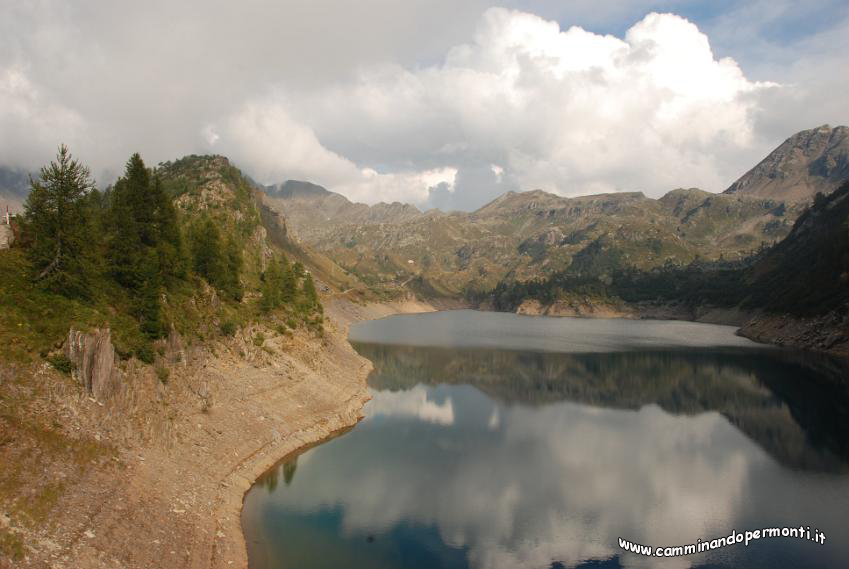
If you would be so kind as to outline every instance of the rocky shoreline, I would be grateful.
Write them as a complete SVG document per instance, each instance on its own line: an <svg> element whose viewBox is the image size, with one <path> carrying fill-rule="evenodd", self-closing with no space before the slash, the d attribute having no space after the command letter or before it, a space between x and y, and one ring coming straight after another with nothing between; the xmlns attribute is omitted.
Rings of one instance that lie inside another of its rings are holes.
<svg viewBox="0 0 849 569"><path fill-rule="evenodd" d="M123 381L134 385L98 399L73 384L92 385L92 376L66 380L44 367L42 382L55 381L63 391L61 398L53 393L51 404L61 413L74 416L73 436L87 439L93 435L104 449L103 456L82 469L65 462L50 465L58 472L41 474L64 477L63 490L52 509L48 523L28 528L6 515L0 516L0 528L24 544L22 558L0 558L1 568L101 569L182 568L247 568L247 553L240 517L244 495L260 475L287 455L357 423L368 398L366 379L372 364L357 354L346 340L350 322L404 312L420 312L432 309L416 301L363 306L346 301L330 301L327 312L332 317L323 340L304 333L270 337L259 347L250 340L261 330L244 330L233 339L186 354L167 386L132 369L123 370ZM97 361L98 352L82 349L80 353ZM93 373L112 373L95 364ZM97 334L98 346L106 342Z"/></svg>

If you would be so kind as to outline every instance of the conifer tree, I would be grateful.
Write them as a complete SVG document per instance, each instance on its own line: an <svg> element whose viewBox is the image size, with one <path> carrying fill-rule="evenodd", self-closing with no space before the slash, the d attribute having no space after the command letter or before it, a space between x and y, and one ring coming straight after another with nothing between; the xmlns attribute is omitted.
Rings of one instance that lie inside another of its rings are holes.
<svg viewBox="0 0 849 569"><path fill-rule="evenodd" d="M319 306L318 296L313 278L311 274L307 273L304 279L302 289L305 302L309 308L314 308Z"/></svg>
<svg viewBox="0 0 849 569"><path fill-rule="evenodd" d="M150 248L146 256L143 271L144 278L138 300L138 312L140 319L140 327L143 334L149 338L155 339L162 335L163 327L161 317L161 304L160 300L161 288L161 282L159 272L159 258L156 249Z"/></svg>
<svg viewBox="0 0 849 569"><path fill-rule="evenodd" d="M150 176L140 156L136 152L127 162L124 176L117 181L112 191L108 223L110 236L108 246L108 254L111 274L122 286L138 291L144 283L147 258L145 247L156 246L156 229L153 225L153 219L150 186Z"/></svg>
<svg viewBox="0 0 849 569"><path fill-rule="evenodd" d="M178 224L176 209L164 188L158 175L154 177L151 189L155 215L155 223L157 234L157 244L159 251L159 257L160 271L163 276L171 276L179 278L185 277L187 267L186 263L184 246L182 236Z"/></svg>
<svg viewBox="0 0 849 569"><path fill-rule="evenodd" d="M295 275L295 269L288 262L284 255L279 282L281 302L288 305L294 304L297 291L297 283ZM296 266L300 264L297 262Z"/></svg>
<svg viewBox="0 0 849 569"><path fill-rule="evenodd" d="M272 258L269 262L268 266L263 274L263 280L261 290L261 309L265 312L269 312L280 306L281 300L281 271L280 266L276 260Z"/></svg>
<svg viewBox="0 0 849 569"><path fill-rule="evenodd" d="M32 233L32 243L27 252L36 280L44 283L58 292L72 296L89 296L88 277L91 270L86 249L91 244L91 237L88 233L88 210L85 197L94 187L88 168L72 158L66 145L60 145L56 159L41 169L38 181L31 180L31 191L25 204L25 220L28 231Z"/></svg>
<svg viewBox="0 0 849 569"><path fill-rule="evenodd" d="M220 233L216 225L210 218L197 223L193 229L192 242L192 248L193 268L196 273L204 278L214 286L221 286L225 269L223 260Z"/></svg>
<svg viewBox="0 0 849 569"><path fill-rule="evenodd" d="M240 277L243 264L242 252L236 241L231 238L227 241L226 252L226 267L224 275L223 290L234 300L241 301L243 294L243 289Z"/></svg>

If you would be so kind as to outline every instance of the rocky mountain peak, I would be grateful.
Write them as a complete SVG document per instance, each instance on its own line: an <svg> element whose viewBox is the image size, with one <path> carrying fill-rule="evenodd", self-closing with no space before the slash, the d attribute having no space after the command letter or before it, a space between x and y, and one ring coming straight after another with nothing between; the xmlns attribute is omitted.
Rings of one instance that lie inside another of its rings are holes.
<svg viewBox="0 0 849 569"><path fill-rule="evenodd" d="M828 194L835 190L841 183L849 178L849 127L823 125L816 128L799 132L789 138L753 168L728 188L725 193L762 197L788 201L808 201L818 192Z"/></svg>

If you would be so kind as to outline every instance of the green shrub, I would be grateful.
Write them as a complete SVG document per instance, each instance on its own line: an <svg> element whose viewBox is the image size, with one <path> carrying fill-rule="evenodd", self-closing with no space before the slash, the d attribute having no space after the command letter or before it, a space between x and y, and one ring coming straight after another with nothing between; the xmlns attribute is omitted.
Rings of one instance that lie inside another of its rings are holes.
<svg viewBox="0 0 849 569"><path fill-rule="evenodd" d="M47 359L50 364L57 370L62 373L68 375L72 372L74 365L64 354L57 354L48 357Z"/></svg>
<svg viewBox="0 0 849 569"><path fill-rule="evenodd" d="M264 335L262 333L258 333L254 336L253 340L253 344L258 347L261 347L264 343L266 339Z"/></svg>
<svg viewBox="0 0 849 569"><path fill-rule="evenodd" d="M152 347L149 343L142 345L136 349L136 357L144 363L148 364L152 364L155 359L155 355Z"/></svg>
<svg viewBox="0 0 849 569"><path fill-rule="evenodd" d="M232 337L235 333L237 328L236 324L229 320L222 323L220 327L221 334L228 337Z"/></svg>
<svg viewBox="0 0 849 569"><path fill-rule="evenodd" d="M162 384L167 384L168 380L170 376L170 371L167 367L161 366L157 366L155 369L157 377Z"/></svg>

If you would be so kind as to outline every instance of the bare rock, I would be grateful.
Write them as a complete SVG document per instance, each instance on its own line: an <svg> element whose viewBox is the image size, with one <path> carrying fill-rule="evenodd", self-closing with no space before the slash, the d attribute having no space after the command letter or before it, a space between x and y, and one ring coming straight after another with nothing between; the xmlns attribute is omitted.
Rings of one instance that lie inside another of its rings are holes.
<svg viewBox="0 0 849 569"><path fill-rule="evenodd" d="M71 328L65 346L65 355L74 364L73 377L83 385L87 391L100 401L106 399L115 392L120 383L121 377L120 371L117 367L117 357L115 349L111 341L111 332L109 328L93 330L90 334Z"/></svg>

